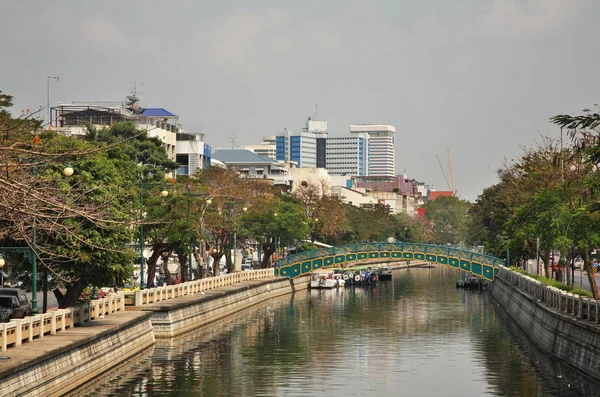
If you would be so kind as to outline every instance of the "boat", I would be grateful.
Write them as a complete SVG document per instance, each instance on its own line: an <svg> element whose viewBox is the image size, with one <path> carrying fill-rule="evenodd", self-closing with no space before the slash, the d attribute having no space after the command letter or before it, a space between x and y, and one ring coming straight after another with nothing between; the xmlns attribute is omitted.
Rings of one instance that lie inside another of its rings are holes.
<svg viewBox="0 0 600 397"><path fill-rule="evenodd" d="M477 277L472 276L462 280L458 280L456 284L456 288L473 289L480 289L487 288L487 283L486 281L482 279Z"/></svg>
<svg viewBox="0 0 600 397"><path fill-rule="evenodd" d="M377 275L379 280L391 280L392 278L392 271L390 268L384 267L386 268L378 268L377 271Z"/></svg>
<svg viewBox="0 0 600 397"><path fill-rule="evenodd" d="M337 284L336 280L334 280L332 272L314 272L311 277L310 286L311 289L327 289L336 288Z"/></svg>
<svg viewBox="0 0 600 397"><path fill-rule="evenodd" d="M374 284L378 281L378 276L376 272L372 271L370 267L366 268L351 269L349 276L348 281L346 285L358 286L359 285L369 285Z"/></svg>
<svg viewBox="0 0 600 397"><path fill-rule="evenodd" d="M334 273L333 276L333 280L335 281L337 289L338 288L342 288L345 286L346 280L348 277L348 276L342 273Z"/></svg>

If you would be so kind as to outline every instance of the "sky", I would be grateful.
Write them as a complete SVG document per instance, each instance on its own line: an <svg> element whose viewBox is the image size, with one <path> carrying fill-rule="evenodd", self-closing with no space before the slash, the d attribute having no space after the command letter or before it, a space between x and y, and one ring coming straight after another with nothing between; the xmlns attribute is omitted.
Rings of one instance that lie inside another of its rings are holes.
<svg viewBox="0 0 600 397"><path fill-rule="evenodd" d="M0 16L0 90L14 96L13 114L46 105L48 76L60 76L60 81L50 80L50 106L60 102L125 99L135 82L142 107L163 107L178 115L184 130L206 133L206 142L215 147L230 147L232 131L238 145L258 144L264 136L276 135L285 128L298 132L309 116L327 120L330 137L347 134L352 123L392 124L396 127L396 171L444 190L448 189L436 157L440 156L445 172L449 173L446 149L450 149L455 186L461 198L474 201L484 188L497 183L496 169L522 153L523 147L535 147L541 136L560 137L560 131L547 120L555 114L577 114L597 103L600 81L597 77L600 1L588 0L351 0L153 1L22 1L4 2Z"/></svg>

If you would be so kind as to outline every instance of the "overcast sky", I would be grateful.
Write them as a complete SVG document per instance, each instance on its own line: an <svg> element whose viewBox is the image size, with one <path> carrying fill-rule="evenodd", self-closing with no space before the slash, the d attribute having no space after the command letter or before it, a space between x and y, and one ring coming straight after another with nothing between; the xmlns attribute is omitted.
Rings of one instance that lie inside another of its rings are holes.
<svg viewBox="0 0 600 397"><path fill-rule="evenodd" d="M396 125L396 170L445 190L446 184L436 159L439 154L447 171L446 148L451 150L455 184L462 198L475 200L484 188L497 182L494 170L520 153L520 145L533 146L540 135L560 136L558 129L548 123L548 117L560 113L575 113L598 102L598 46L600 0L487 0L291 1L275 0L231 1L17 1L4 2L0 16L0 90L15 96L15 111L45 105L47 75L61 75L58 83L51 81L51 104L81 100L121 100L137 81L141 106L165 108L178 115L185 129L207 133L207 142L214 147L231 145L230 134L235 131L238 144L253 144L286 128L299 131L318 103L318 117L327 119L330 135L347 134L352 123L379 123Z"/></svg>

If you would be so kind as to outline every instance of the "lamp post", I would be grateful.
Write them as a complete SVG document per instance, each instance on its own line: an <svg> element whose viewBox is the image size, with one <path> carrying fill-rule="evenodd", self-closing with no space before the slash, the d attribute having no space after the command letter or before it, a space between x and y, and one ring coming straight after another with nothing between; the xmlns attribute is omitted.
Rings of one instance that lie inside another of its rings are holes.
<svg viewBox="0 0 600 397"><path fill-rule="evenodd" d="M235 262L237 258L237 254L235 250L236 248L236 232L234 229L233 221L234 209L236 205L236 202L229 200L227 204L228 212L229 227L230 229L228 235L228 246L229 254L231 262L232 272L235 267ZM242 208L242 213L246 213L248 208L244 205ZM233 249L233 257L230 256Z"/></svg>
<svg viewBox="0 0 600 397"><path fill-rule="evenodd" d="M144 183L141 174L139 177L139 186L140 194L139 198L140 210L139 214L140 226L140 286L140 290L145 288L144 276L145 258L144 254L145 242L144 238L143 217L144 219L143 210L143 196L146 189L150 186L160 184L158 183ZM169 195L167 188L163 184L163 188L159 194L161 198L165 198Z"/></svg>
<svg viewBox="0 0 600 397"><path fill-rule="evenodd" d="M0 288L3 288L4 286L4 281L3 268L5 264L5 261L1 253L0 254Z"/></svg>
<svg viewBox="0 0 600 397"><path fill-rule="evenodd" d="M200 210L201 216L201 238L200 243L201 255L199 267L201 270L201 277L204 278L206 277L206 273L204 261L206 256L205 252L204 231L204 213L208 207L212 204L212 201L209 194L195 193L191 193L191 189L188 185L188 201L187 216L189 221L190 211L190 197L196 197L207 198L201 202L201 206ZM194 251L192 238L190 235L190 248L189 271L188 269L189 277L190 282L192 278L192 262Z"/></svg>
<svg viewBox="0 0 600 397"><path fill-rule="evenodd" d="M32 267L32 289L31 310L31 314L34 315L39 314L37 296L37 241L36 218L34 214L32 229L32 244L28 247L0 247L0 251L11 251L24 253L24 256L30 260ZM63 170L63 174L68 177L72 176L74 174L74 170L70 162L67 162ZM3 257L2 260L4 262ZM35 168L34 173L35 175Z"/></svg>
<svg viewBox="0 0 600 397"><path fill-rule="evenodd" d="M57 81L55 82L59 82L59 76L47 76L47 101L48 121L48 125L51 126L51 119L50 100L50 80L53 79Z"/></svg>

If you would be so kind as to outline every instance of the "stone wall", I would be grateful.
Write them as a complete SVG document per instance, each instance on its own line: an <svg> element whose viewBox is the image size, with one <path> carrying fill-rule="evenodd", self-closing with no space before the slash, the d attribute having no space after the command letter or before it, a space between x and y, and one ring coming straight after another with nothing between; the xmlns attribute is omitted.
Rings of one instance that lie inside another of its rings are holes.
<svg viewBox="0 0 600 397"><path fill-rule="evenodd" d="M170 301L163 302L152 305L144 305L141 310L152 312L151 320L156 338L170 338L181 334L189 330L203 326L239 311L278 296L289 294L296 290L308 289L310 275L294 279L282 278L259 281L247 286L238 286L207 291L205 295L193 296L179 299L178 302Z"/></svg>
<svg viewBox="0 0 600 397"><path fill-rule="evenodd" d="M89 335L79 340L62 347L47 351L47 346L43 344L37 348L38 355L20 365L12 367L0 372L0 393L4 396L24 395L31 396L60 396L91 380L98 375L154 345L155 341L149 314L143 313L128 314L132 319L118 324L104 331L95 334L92 330L93 326L76 328L79 330L88 329ZM62 337L58 335L44 339L48 341Z"/></svg>
<svg viewBox="0 0 600 397"><path fill-rule="evenodd" d="M493 297L507 312L536 345L547 354L584 373L600 381L600 328L595 321L589 321L585 314L590 309L576 311L579 298L570 301L546 286L541 286L534 280L506 269L502 270L496 277L491 289ZM552 303L557 303L559 307L552 307ZM591 307L588 302L587 308Z"/></svg>

